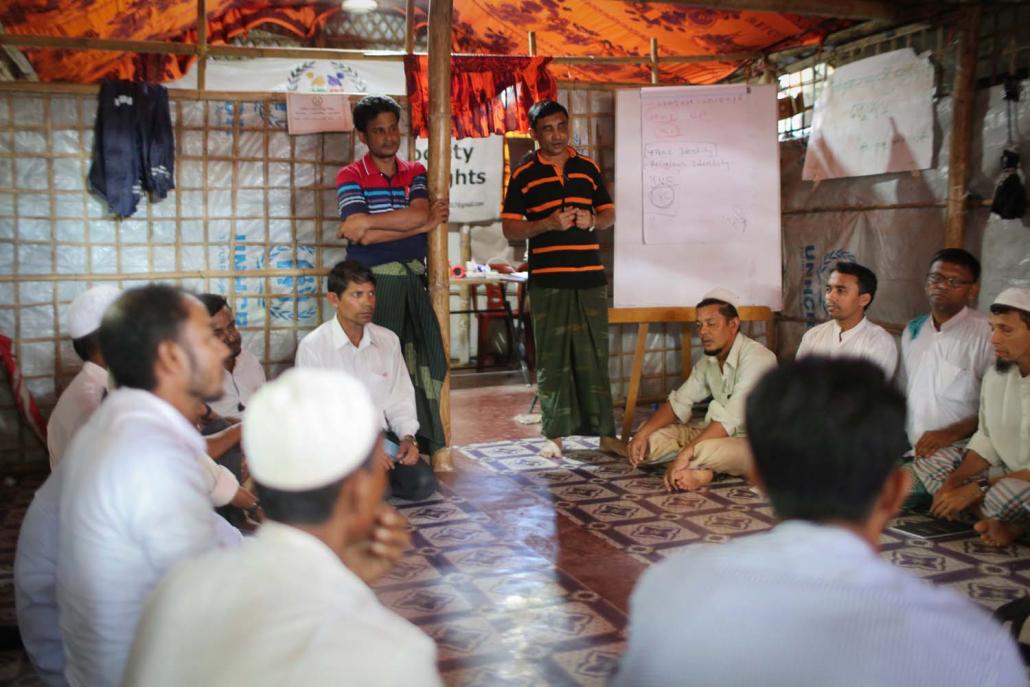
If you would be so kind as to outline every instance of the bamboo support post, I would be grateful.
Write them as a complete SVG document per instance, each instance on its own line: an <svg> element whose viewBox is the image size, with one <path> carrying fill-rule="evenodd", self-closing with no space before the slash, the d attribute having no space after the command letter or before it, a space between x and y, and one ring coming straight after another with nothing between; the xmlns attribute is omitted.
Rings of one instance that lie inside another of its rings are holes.
<svg viewBox="0 0 1030 687"><path fill-rule="evenodd" d="M969 177L969 157L970 153L978 42L982 10L979 5L968 5L963 8L958 26L959 36L955 76L952 93L953 113L948 170L948 206L945 234L945 247L960 247L964 246L967 209L967 188Z"/></svg>
<svg viewBox="0 0 1030 687"><path fill-rule="evenodd" d="M658 43L657 38L653 37L650 40L650 76L652 84L658 84L659 82L658 47Z"/></svg>
<svg viewBox="0 0 1030 687"><path fill-rule="evenodd" d="M536 35L535 31L528 31L528 54L531 56L536 56L537 52L537 48Z"/></svg>
<svg viewBox="0 0 1030 687"><path fill-rule="evenodd" d="M431 199L445 199L449 198L451 121L451 44L452 0L430 0L428 52L429 56L429 159L428 179ZM450 361L448 226L445 222L432 230L429 236L428 271L431 301L439 322L445 360ZM450 378L449 370L440 390L439 406L446 442L450 441ZM432 458L433 469L443 471L454 470L448 446L436 452Z"/></svg>
<svg viewBox="0 0 1030 687"><path fill-rule="evenodd" d="M414 53L415 36L414 15L415 4L414 0L405 0L405 35L404 50L406 54L410 55Z"/></svg>
<svg viewBox="0 0 1030 687"><path fill-rule="evenodd" d="M207 0L198 0L197 5L198 9L197 28L197 89L203 92L206 88L207 37L207 27L206 23L207 11Z"/></svg>

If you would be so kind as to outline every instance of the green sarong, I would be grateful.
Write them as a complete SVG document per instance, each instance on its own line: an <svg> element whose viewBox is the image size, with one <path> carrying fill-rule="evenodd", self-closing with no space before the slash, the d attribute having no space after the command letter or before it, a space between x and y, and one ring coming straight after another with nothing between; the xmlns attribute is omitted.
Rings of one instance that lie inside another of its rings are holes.
<svg viewBox="0 0 1030 687"><path fill-rule="evenodd" d="M446 446L447 442L440 414L440 393L448 368L438 321L432 306L425 281L425 267L421 262L412 260L404 263L392 262L370 268L376 279L376 306L373 322L392 331L399 337L408 372L414 386L419 429L417 435L420 451L431 455L437 450Z"/></svg>
<svg viewBox="0 0 1030 687"><path fill-rule="evenodd" d="M549 439L572 435L615 436L613 407L608 370L608 324L606 287L560 289L529 285L528 289L536 352L538 394L542 412L542 434Z"/></svg>

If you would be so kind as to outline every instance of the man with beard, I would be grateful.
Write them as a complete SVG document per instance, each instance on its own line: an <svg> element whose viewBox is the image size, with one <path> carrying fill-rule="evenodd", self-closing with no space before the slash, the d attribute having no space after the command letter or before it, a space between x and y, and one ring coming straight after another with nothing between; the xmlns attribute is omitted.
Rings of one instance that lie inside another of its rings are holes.
<svg viewBox="0 0 1030 687"><path fill-rule="evenodd" d="M960 463L967 440L977 429L981 382L995 355L990 342L991 330L987 316L969 307L979 292L980 265L976 258L962 249L950 248L939 251L931 258L925 286L931 311L910 321L902 334L899 385L908 398L907 431L914 460L911 467L917 474L938 474L937 480L943 479ZM918 508L929 505L931 496L918 488L909 497L905 507Z"/></svg>
<svg viewBox="0 0 1030 687"><path fill-rule="evenodd" d="M380 454L389 476L391 495L411 501L425 500L436 491L437 481L430 465L421 459L416 437L419 427L415 391L407 373L400 341L393 332L372 322L376 308L376 278L372 271L355 261L345 260L334 266L327 277L327 299L336 311L334 317L306 335L299 345L295 360L296 366L342 370L360 381L369 392L385 435L385 454Z"/></svg>
<svg viewBox="0 0 1030 687"><path fill-rule="evenodd" d="M861 265L847 262L838 262L828 280L825 290L826 309L831 318L828 322L815 326L804 334L795 358L800 359L808 355L817 355L827 357L851 357L869 360L881 368L888 380L892 379L897 366L897 347L893 337L882 327L865 318L865 312L873 301L877 288L877 277L871 270Z"/></svg>
<svg viewBox="0 0 1030 687"><path fill-rule="evenodd" d="M961 463L942 482L931 475L917 474L924 488L933 495L931 514L952 520L965 512L979 519L975 526L984 542L996 546L1006 546L1026 532L1030 513L1030 289L1012 287L1001 292L990 307L991 340L997 359L994 367L986 373L981 390L978 429L970 440Z"/></svg>
<svg viewBox="0 0 1030 687"><path fill-rule="evenodd" d="M738 298L731 290L720 288L710 291L697 306L698 332L705 356L693 368L687 382L670 394L668 400L629 440L629 461L633 466L667 463L664 481L668 489L696 490L710 483L716 474L747 475L752 464L744 423L744 409L748 394L764 373L776 366L776 357L770 350L739 332ZM693 404L712 398L703 422L691 422Z"/></svg>
<svg viewBox="0 0 1030 687"><path fill-rule="evenodd" d="M148 596L172 564L218 546L216 518L196 457L205 450L205 441L190 422L198 403L215 399L221 394L221 373L228 350L215 334L205 307L195 298L167 285L153 285L127 291L106 310L100 329L100 347L117 387L75 436L58 471L57 600L66 660L65 677L72 686L119 685L134 633Z"/></svg>

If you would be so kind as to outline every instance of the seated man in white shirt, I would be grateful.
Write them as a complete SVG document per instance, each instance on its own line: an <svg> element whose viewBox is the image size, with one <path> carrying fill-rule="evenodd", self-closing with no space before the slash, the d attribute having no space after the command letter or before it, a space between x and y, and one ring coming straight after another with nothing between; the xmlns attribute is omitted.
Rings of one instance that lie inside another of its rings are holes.
<svg viewBox="0 0 1030 687"><path fill-rule="evenodd" d="M956 518L965 511L978 519L975 528L986 543L996 546L1006 546L1025 533L1030 525L1030 289L1012 287L1001 292L990 307L991 340L997 359L994 367L988 370L982 384L979 408L978 429L969 442L960 464L947 475L920 470L917 463L915 470L925 489L934 495L930 513L941 518Z"/></svg>
<svg viewBox="0 0 1030 687"><path fill-rule="evenodd" d="M198 296L209 312L215 332L231 352L226 360L223 375L223 397L208 403L213 412L225 419L239 419L245 410L250 396L267 381L264 368L256 357L242 346L242 337L237 327L235 317L224 296L211 293L205 293Z"/></svg>
<svg viewBox="0 0 1030 687"><path fill-rule="evenodd" d="M230 351L223 373L222 397L208 404L208 412L201 417L201 433L207 436L220 436L223 440L218 444L219 455L211 454L223 466L230 470L239 481L245 480L243 453L240 443L242 425L238 422L243 415L250 397L266 380L264 368L256 357L242 346L242 336L237 328L234 314L224 297L218 294L206 293L198 296L209 312L215 332ZM242 513L226 506L218 512L237 526L243 526L247 523Z"/></svg>
<svg viewBox="0 0 1030 687"><path fill-rule="evenodd" d="M197 459L207 446L189 419L199 403L220 396L222 364L229 351L213 332L208 312L197 299L169 286L153 285L124 292L106 311L100 330L100 346L117 386L75 436L54 478L59 478L56 572L58 614L66 661L65 676L73 687L120 685L133 634L147 598L167 570L178 561L206 552L220 544L217 518Z"/></svg>
<svg viewBox="0 0 1030 687"><path fill-rule="evenodd" d="M98 332L102 317L108 306L116 300L121 293L119 289L109 286L95 286L78 295L69 306L67 314L68 331L74 349L83 362L83 366L61 395L53 410L47 425L47 441L51 470L55 470L73 436L98 407L106 392L108 377L107 367L99 347Z"/></svg>
<svg viewBox="0 0 1030 687"><path fill-rule="evenodd" d="M689 377L681 387L670 394L668 400L631 438L627 446L630 463L635 466L668 463L665 474L665 483L668 489L696 490L710 483L716 474L746 475L750 468L750 454L744 426L744 409L747 395L764 373L776 365L776 357L770 350L739 332L738 298L731 290L719 288L711 291L696 305L698 329L704 355L693 368ZM693 405L712 397L703 423L691 422Z"/></svg>
<svg viewBox="0 0 1030 687"><path fill-rule="evenodd" d="M831 320L814 327L804 334L796 354L797 360L809 355L832 357L846 356L866 359L880 367L888 380L892 379L897 366L898 352L894 337L882 327L865 318L865 312L872 303L877 289L877 277L868 267L848 262L838 262L831 273L825 288L825 305Z"/></svg>
<svg viewBox="0 0 1030 687"><path fill-rule="evenodd" d="M977 430L980 393L983 376L995 358L990 341L991 331L987 316L969 307L978 294L981 268L978 260L965 250L950 248L939 251L931 260L926 280L926 290L931 312L915 318L908 323L902 335L898 384L907 396L907 428L916 474L932 472L946 476L959 464L967 439ZM914 488L904 506L911 509L928 506L932 497L922 487L922 480L916 479Z"/></svg>
<svg viewBox="0 0 1030 687"><path fill-rule="evenodd" d="M746 685L865 687L872 685L1013 687L1026 685L1026 673L1014 641L984 610L947 587L934 587L878 557L880 535L906 495L910 474L897 468L897 457L905 450L905 400L868 361L810 358L787 364L763 377L747 402L747 432L754 451L755 479L766 490L779 523L769 532L743 537L722 545L694 545L645 571L631 597L627 651L611 684L615 687Z"/></svg>
<svg viewBox="0 0 1030 687"><path fill-rule="evenodd" d="M123 684L144 687L229 684L256 687L286 685L375 685L405 687L439 687L435 643L415 626L382 606L367 584L388 572L410 543L404 518L382 500L386 483L381 459L380 415L360 382L338 370L292 369L260 389L253 397L244 422L244 442L255 483L269 518L254 537L235 550L215 553L177 566L158 587L141 622Z"/></svg>
<svg viewBox="0 0 1030 687"><path fill-rule="evenodd" d="M406 500L419 501L430 497L436 490L438 484L431 467L421 458L415 436L419 426L416 408L416 397L397 335L388 329L371 323L376 304L375 278L370 270L356 261L346 260L334 265L327 278L327 298L336 315L303 338L298 347L295 363L299 367L313 367L343 370L363 383L380 413L382 428L387 434L386 447L390 460L385 460L392 495Z"/></svg>

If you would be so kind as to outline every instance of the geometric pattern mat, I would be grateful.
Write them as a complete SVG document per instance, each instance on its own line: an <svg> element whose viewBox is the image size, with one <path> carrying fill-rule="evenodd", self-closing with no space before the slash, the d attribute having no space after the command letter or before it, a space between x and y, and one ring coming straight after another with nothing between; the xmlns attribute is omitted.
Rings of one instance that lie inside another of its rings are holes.
<svg viewBox="0 0 1030 687"><path fill-rule="evenodd" d="M769 503L739 478L721 479L699 492L665 493L660 475L648 474L630 467L625 459L598 452L596 438L576 437L565 440L565 456L561 459L540 458L541 439L489 442L461 448L463 454L519 485L554 499L554 508L614 546L639 559L653 563L695 542L718 543L770 528L775 522ZM985 545L971 529L929 540L888 530L881 537L881 558L935 585L947 585L990 610L1027 594L1030 587L1030 547L1020 541L1001 550ZM905 512L892 523L929 521L928 515Z"/></svg>
<svg viewBox="0 0 1030 687"><path fill-rule="evenodd" d="M631 468L625 459L598 452L596 438L576 437L565 440L565 456L558 460L538 456L542 439L491 442L462 447L462 453L522 488L553 500L555 509L610 544L645 562L655 562L695 542L718 543L772 527L774 519L769 503L739 478L721 479L699 492L666 493L660 476ZM1030 546L1018 542L1001 550L983 544L971 529L929 540L888 530L881 538L882 558L933 584L949 586L989 609L1025 595L1030 587ZM928 515L904 512L893 523L929 521Z"/></svg>

